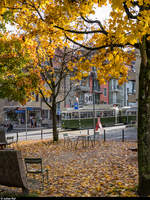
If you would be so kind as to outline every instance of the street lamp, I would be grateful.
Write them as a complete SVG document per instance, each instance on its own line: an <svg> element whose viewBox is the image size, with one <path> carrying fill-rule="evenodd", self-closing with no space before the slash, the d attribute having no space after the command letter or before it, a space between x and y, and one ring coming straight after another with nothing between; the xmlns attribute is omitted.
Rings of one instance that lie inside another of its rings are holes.
<svg viewBox="0 0 150 200"><path fill-rule="evenodd" d="M115 124L117 124L117 118L119 110L118 106L115 105L114 110L115 108Z"/></svg>
<svg viewBox="0 0 150 200"><path fill-rule="evenodd" d="M93 103L93 123L94 135L95 133L95 126L96 128L95 117L96 117L95 114L95 81L96 75L95 71L93 71L91 72L92 82L92 89ZM97 91L97 93L102 94L102 92L101 91Z"/></svg>
<svg viewBox="0 0 150 200"><path fill-rule="evenodd" d="M92 89L93 103L93 124L94 136L95 134L95 93L94 88L95 90L94 85L95 87L94 83L95 73L93 70L91 74L92 76L91 75L92 79Z"/></svg>

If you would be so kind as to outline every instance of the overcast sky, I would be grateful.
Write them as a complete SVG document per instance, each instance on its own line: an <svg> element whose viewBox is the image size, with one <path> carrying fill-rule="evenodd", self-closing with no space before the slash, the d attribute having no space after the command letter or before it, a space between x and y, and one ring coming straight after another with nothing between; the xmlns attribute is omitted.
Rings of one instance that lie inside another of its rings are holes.
<svg viewBox="0 0 150 200"><path fill-rule="evenodd" d="M111 9L110 5L106 5L108 6L96 7L95 9L96 11L96 19L99 19L101 22L102 24L107 18L108 20ZM94 19L95 17L95 16L93 17Z"/></svg>

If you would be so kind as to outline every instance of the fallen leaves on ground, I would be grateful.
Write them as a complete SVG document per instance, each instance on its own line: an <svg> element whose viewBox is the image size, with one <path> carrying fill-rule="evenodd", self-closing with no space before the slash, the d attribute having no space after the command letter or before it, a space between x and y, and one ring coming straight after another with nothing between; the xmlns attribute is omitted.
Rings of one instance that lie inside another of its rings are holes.
<svg viewBox="0 0 150 200"><path fill-rule="evenodd" d="M113 197L117 196L124 197L138 196L136 192L136 189L138 181L137 153L138 152L133 152L129 149L138 147L136 142L114 142L114 141L97 143L94 147L90 146L86 148L82 148L82 144L79 144L78 149L67 147L65 147L63 141L55 144L48 140L42 141L30 141L20 142L14 147L17 149L22 151L22 157L42 157L43 161L44 168L47 168L49 172L49 177L48 184L46 183L43 191L39 189L40 183L29 184L30 192L37 193L41 196L64 197ZM40 180L40 174L35 178Z"/></svg>

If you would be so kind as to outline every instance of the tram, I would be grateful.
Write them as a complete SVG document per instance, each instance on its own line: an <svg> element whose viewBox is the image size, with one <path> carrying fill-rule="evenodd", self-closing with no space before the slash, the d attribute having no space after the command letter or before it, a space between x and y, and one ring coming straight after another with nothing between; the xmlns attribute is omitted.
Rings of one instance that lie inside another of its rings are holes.
<svg viewBox="0 0 150 200"><path fill-rule="evenodd" d="M100 118L101 123L103 127L107 127L122 123L122 124L126 124L136 120L136 112L128 112L129 108L129 107L124 108L126 107L117 108L112 105L104 104L95 104L97 105L92 105L84 106L78 109L71 108L67 108L62 111L61 116L62 128L69 129L86 129L95 128L93 127L97 122L98 118Z"/></svg>

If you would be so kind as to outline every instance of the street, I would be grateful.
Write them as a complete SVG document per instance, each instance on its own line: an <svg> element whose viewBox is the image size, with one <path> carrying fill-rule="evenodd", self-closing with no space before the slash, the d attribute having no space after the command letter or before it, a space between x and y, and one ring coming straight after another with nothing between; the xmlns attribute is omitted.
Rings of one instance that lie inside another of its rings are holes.
<svg viewBox="0 0 150 200"><path fill-rule="evenodd" d="M118 141L122 141L123 137L125 141L137 141L137 128L133 127L127 127L124 125L125 126L112 127L108 127L104 128L102 132L100 134L101 139L104 140L104 129L105 131L105 141L111 140ZM18 141L31 140L35 140L52 138L52 129L42 129L42 131L40 130L26 131L22 132L18 132ZM63 133L68 133L71 135L76 136L82 134L86 134L87 132L87 130L71 130L73 131L63 130L59 129L59 139L62 139L63 137ZM14 136L15 141L17 138L17 133L6 133L6 136ZM89 129L89 134L92 135L93 133L93 129Z"/></svg>

